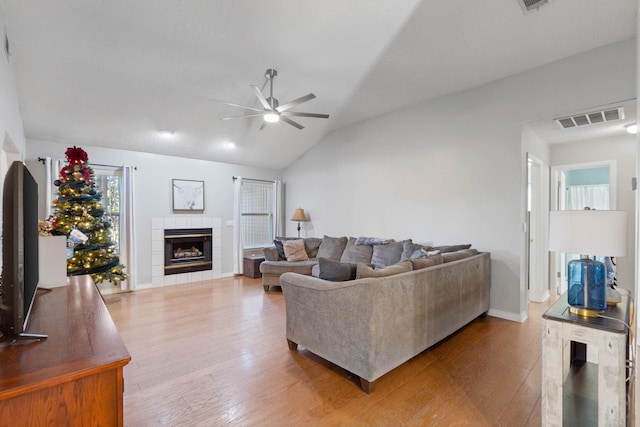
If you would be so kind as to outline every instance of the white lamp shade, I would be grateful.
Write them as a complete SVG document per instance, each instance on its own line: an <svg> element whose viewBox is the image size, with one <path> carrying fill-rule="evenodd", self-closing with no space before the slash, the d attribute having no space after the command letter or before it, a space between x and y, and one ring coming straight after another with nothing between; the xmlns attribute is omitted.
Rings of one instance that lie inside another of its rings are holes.
<svg viewBox="0 0 640 427"><path fill-rule="evenodd" d="M569 211L551 211L549 219L549 251L596 256L616 256L621 257L627 255L627 230L628 212L624 211L598 210L573 210Z"/></svg>

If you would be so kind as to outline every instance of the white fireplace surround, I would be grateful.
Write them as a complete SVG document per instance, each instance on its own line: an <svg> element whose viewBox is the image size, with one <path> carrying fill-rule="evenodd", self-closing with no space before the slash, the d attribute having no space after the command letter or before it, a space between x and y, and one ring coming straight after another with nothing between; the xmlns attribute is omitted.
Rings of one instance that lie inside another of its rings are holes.
<svg viewBox="0 0 640 427"><path fill-rule="evenodd" d="M151 223L152 227L151 234L152 242L151 246L152 250L152 287L160 287L209 280L222 277L222 260L221 239L222 223L221 218L181 216L173 216L175 217L157 218L153 218ZM212 258L213 266L212 270L187 273L176 274L164 276L164 229L188 229L190 228L212 228Z"/></svg>

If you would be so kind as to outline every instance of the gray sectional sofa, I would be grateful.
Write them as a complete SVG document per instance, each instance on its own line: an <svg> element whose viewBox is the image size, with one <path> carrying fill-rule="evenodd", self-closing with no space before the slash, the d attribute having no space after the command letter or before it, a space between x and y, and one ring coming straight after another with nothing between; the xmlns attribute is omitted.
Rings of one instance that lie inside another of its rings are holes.
<svg viewBox="0 0 640 427"><path fill-rule="evenodd" d="M455 332L479 316L485 315L489 309L490 273L490 255L466 247L450 247L432 251L408 241L387 243L384 248L380 245L354 245L355 239L339 238L346 240L338 260L334 251L332 259L321 256L329 253L320 247L315 259L307 261L301 272L286 271L289 261L265 261L261 267L263 275L271 269L272 281L278 272L275 267L281 268L278 280L284 294L286 309L286 336L290 350L295 350L299 345L359 377L362 389L369 394L373 390L375 380ZM324 242L331 240L333 247L338 241L325 235ZM418 251L428 255L419 258Z"/></svg>

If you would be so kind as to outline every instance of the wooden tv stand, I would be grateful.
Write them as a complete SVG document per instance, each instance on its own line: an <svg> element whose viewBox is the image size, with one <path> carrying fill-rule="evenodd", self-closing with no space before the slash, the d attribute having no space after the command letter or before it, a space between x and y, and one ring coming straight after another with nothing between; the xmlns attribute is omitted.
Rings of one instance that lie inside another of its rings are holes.
<svg viewBox="0 0 640 427"><path fill-rule="evenodd" d="M92 425L123 426L123 368L131 358L110 316L99 292L90 276L70 277L66 286L45 290L38 290L28 324L27 332L47 334L49 338L42 340L19 340L12 343L0 342L0 426L25 426L50 425L88 426Z"/></svg>

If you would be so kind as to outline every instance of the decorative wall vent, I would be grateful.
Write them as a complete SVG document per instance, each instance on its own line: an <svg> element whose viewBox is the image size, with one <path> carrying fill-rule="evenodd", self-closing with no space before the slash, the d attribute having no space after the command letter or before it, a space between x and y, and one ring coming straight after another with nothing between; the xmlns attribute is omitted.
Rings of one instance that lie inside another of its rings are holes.
<svg viewBox="0 0 640 427"><path fill-rule="evenodd" d="M617 107L603 110L580 114L568 117L553 119L561 128L566 129L588 125L624 119L624 107Z"/></svg>
<svg viewBox="0 0 640 427"><path fill-rule="evenodd" d="M522 8L525 13L532 12L530 11L535 11L542 6L547 3L548 3L548 0L517 0L519 4Z"/></svg>

